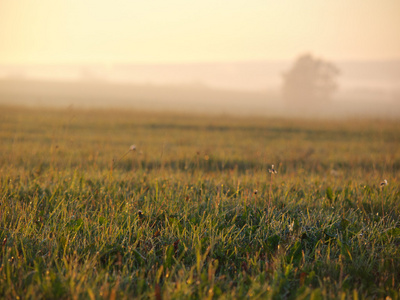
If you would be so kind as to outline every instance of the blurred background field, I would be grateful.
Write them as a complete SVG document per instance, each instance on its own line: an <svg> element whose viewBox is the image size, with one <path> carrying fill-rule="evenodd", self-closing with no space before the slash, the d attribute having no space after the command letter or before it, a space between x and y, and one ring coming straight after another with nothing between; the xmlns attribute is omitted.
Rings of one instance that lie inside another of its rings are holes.
<svg viewBox="0 0 400 300"><path fill-rule="evenodd" d="M242 174L249 171L263 173L269 164L275 164L284 175L303 170L310 174L328 175L334 169L344 177L373 175L376 179L395 175L399 168L399 122L395 120L346 119L332 120L323 120L220 116L121 110L79 110L72 107L65 109L44 109L9 107L3 107L1 112L2 166L9 168L20 168L27 170L39 165L46 170L69 169L78 167L87 171L103 171L109 167L113 159L117 160L115 168L122 171L148 172L157 169L161 166L172 171L189 172L227 172L235 169ZM119 160L131 144L135 144L139 150Z"/></svg>

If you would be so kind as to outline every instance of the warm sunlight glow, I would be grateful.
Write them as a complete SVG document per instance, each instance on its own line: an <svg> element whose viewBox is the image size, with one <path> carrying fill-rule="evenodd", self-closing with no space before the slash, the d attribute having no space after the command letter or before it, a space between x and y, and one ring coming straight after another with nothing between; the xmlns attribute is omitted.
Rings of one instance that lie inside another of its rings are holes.
<svg viewBox="0 0 400 300"><path fill-rule="evenodd" d="M246 61L280 59L292 59L301 52L309 51L334 59L400 59L400 0L358 0L350 1L340 0L272 1L259 0L207 1L161 0L146 1L54 0L31 1L27 0L0 0L0 63L71 63L94 62L110 63L117 62L151 63L213 61Z"/></svg>

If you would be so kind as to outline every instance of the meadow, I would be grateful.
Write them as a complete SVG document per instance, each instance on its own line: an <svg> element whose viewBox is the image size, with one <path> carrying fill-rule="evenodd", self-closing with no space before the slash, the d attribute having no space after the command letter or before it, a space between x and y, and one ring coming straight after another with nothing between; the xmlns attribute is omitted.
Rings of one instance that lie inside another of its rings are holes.
<svg viewBox="0 0 400 300"><path fill-rule="evenodd" d="M246 299L384 299L400 299L400 196L399 179L400 163L400 122L395 120L348 119L320 120L216 116L113 110L41 109L1 106L0 111L0 298L9 299ZM385 178L389 184L379 186ZM277 173L270 173L273 164Z"/></svg>

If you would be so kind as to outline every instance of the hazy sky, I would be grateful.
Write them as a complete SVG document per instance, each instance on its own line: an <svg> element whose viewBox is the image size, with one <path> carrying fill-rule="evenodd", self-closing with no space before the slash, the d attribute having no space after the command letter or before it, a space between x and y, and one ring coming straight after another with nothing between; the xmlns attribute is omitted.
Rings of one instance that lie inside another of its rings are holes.
<svg viewBox="0 0 400 300"><path fill-rule="evenodd" d="M291 59L306 51L334 60L353 59L400 59L400 0L217 0L148 0L144 1L126 0L0 0L0 63L69 63L96 62L105 63L122 62L145 63L188 62L246 61L280 59Z"/></svg>

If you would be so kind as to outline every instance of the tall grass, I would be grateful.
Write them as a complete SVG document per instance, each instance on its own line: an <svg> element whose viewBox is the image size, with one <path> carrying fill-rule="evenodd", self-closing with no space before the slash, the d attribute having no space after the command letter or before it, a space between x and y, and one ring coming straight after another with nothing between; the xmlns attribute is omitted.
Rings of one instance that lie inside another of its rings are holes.
<svg viewBox="0 0 400 300"><path fill-rule="evenodd" d="M160 299L201 298L374 298L399 298L400 280L400 214L398 175L400 163L400 127L398 122L281 120L173 115L113 111L37 110L3 107L0 113L0 261L0 295L4 298L38 298L109 299L152 298ZM273 163L277 172L272 180L268 170ZM388 185L381 188L378 183L387 178ZM136 152L128 151L131 144L136 144Z"/></svg>

